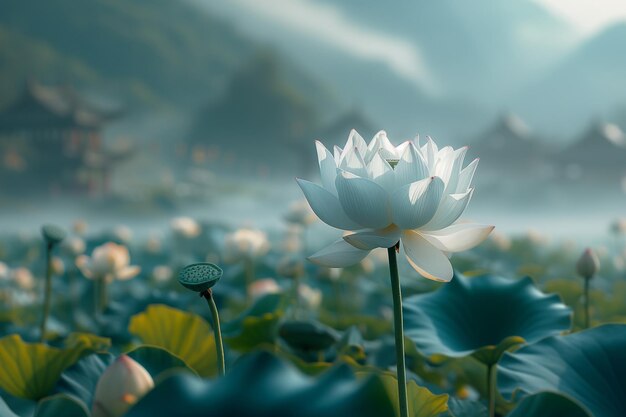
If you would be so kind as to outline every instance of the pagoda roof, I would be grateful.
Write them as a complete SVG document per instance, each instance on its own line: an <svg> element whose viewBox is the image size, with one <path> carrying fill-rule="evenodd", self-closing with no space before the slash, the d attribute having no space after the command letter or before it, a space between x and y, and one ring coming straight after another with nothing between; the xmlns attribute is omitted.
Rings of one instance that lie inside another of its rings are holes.
<svg viewBox="0 0 626 417"><path fill-rule="evenodd" d="M20 97L11 105L0 113L0 130L30 129L40 127L80 127L90 129L100 128L104 123L119 116L120 112L102 109L87 100L72 87L68 85L52 86L46 86L30 80L26 85Z"/></svg>

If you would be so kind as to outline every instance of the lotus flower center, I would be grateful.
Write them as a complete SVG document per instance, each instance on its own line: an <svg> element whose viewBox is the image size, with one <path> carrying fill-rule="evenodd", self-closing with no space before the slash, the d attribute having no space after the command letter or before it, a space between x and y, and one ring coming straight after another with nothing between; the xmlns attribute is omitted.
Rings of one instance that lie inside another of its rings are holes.
<svg viewBox="0 0 626 417"><path fill-rule="evenodd" d="M399 159L386 159L390 166L395 169L395 168L399 161Z"/></svg>

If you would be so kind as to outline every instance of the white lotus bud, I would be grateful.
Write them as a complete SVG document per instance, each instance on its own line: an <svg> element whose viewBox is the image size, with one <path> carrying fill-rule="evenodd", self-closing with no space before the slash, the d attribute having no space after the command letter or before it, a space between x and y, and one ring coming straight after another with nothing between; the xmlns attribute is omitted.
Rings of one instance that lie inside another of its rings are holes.
<svg viewBox="0 0 626 417"><path fill-rule="evenodd" d="M92 409L92 417L119 417L125 414L131 406L139 400L144 395L154 387L154 383L152 378L148 372L138 363L127 355L120 355L105 371L101 376L96 387Z"/></svg>
<svg viewBox="0 0 626 417"><path fill-rule="evenodd" d="M596 275L600 268L599 260L597 256L591 248L586 248L580 257L576 265L576 268L579 275L586 279L590 279Z"/></svg>

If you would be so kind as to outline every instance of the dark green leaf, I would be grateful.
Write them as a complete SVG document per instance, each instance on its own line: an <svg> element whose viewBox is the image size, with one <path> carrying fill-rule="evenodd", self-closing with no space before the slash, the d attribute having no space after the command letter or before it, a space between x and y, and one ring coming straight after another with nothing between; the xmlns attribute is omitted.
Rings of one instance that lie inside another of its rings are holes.
<svg viewBox="0 0 626 417"><path fill-rule="evenodd" d="M455 278L449 283L432 293L410 297L404 302L404 319L406 335L413 340L421 352L435 359L440 355L451 357L460 357L471 355L485 363L495 363L505 350L525 341L531 343L543 338L569 329L571 325L571 310L562 303L557 295L546 295L534 286L531 279L512 280L497 276L487 275L469 278L457 273Z"/></svg>
<svg viewBox="0 0 626 417"><path fill-rule="evenodd" d="M622 417L626 415L626 361L625 357L626 347L626 325L611 324L564 336L555 336L544 339L532 345L524 347L513 353L506 353L498 366L498 387L505 398L511 398L548 391L557 392L569 397L584 407L589 414L599 417Z"/></svg>

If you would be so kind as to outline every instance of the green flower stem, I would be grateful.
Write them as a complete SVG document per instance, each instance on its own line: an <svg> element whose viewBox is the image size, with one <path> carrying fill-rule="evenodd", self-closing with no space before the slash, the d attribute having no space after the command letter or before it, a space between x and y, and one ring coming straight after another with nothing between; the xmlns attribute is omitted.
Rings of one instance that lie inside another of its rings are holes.
<svg viewBox="0 0 626 417"><path fill-rule="evenodd" d="M254 263L253 259L246 259L244 267L245 267L245 273L246 299L246 303L248 306L251 302L252 298L251 290L251 286L255 278Z"/></svg>
<svg viewBox="0 0 626 417"><path fill-rule="evenodd" d="M218 310L216 304L212 295L211 289L209 289L200 294L207 300L211 312L212 320L212 327L213 327L216 350L219 376L225 375L225 366L224 351L219 318Z"/></svg>
<svg viewBox="0 0 626 417"><path fill-rule="evenodd" d="M591 278L585 276L584 281L584 309L585 313L584 324L584 328L587 329L590 327L590 309L589 290L590 282Z"/></svg>
<svg viewBox="0 0 626 417"><path fill-rule="evenodd" d="M298 273L294 275L292 283L293 287L293 296L294 304L293 315L294 319L297 319L299 314L300 306L300 295L299 290L301 279Z"/></svg>
<svg viewBox="0 0 626 417"><path fill-rule="evenodd" d="M52 284L51 279L52 270L51 259L51 253L53 245L49 243L46 247L46 257L45 262L46 266L45 287L43 307L43 315L41 324L40 329L40 342L44 342L46 333L47 323L49 317L51 304L51 288Z"/></svg>
<svg viewBox="0 0 626 417"><path fill-rule="evenodd" d="M95 312L96 316L98 316L103 313L106 307L108 301L107 290L107 286L106 275L101 277L96 277L94 281Z"/></svg>
<svg viewBox="0 0 626 417"><path fill-rule="evenodd" d="M488 403L489 417L495 417L495 401L496 397L495 384L495 374L496 368L495 364L487 364L487 381L488 399Z"/></svg>
<svg viewBox="0 0 626 417"><path fill-rule="evenodd" d="M396 246L388 248L388 255L393 299L394 321L395 342L397 361L397 373L400 417L409 417L408 407L405 356L404 336L403 325L402 300L401 289L396 256Z"/></svg>

